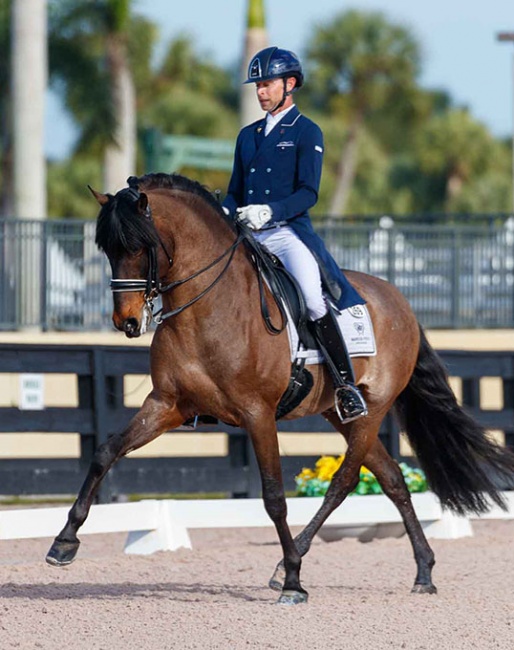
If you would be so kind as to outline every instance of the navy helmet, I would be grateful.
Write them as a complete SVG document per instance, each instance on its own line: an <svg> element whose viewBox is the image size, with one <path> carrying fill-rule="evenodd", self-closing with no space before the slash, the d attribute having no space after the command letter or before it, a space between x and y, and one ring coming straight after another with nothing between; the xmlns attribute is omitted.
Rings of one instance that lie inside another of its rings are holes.
<svg viewBox="0 0 514 650"><path fill-rule="evenodd" d="M252 83L280 78L294 77L296 80L296 88L300 88L303 84L304 78L301 64L296 54L291 51L279 48L275 46L260 50L251 60L248 69L248 79L243 83Z"/></svg>

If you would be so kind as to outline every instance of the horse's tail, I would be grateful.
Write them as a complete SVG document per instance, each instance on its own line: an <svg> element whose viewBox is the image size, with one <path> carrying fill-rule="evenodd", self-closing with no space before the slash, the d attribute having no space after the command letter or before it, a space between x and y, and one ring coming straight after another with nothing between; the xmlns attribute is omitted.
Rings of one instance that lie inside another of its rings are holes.
<svg viewBox="0 0 514 650"><path fill-rule="evenodd" d="M489 439L484 431L458 404L448 381L446 369L420 327L421 337L417 363L408 385L399 396L395 405L400 422L425 473L430 487L439 498L443 506L460 514L468 512L483 513L491 507L488 497L502 508L507 508L498 487L499 479L512 484L514 473L514 455Z"/></svg>

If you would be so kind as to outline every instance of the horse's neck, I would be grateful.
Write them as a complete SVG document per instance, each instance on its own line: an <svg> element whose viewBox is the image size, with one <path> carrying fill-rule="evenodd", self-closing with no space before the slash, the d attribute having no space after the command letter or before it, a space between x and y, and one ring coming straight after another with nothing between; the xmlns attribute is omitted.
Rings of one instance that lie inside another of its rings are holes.
<svg viewBox="0 0 514 650"><path fill-rule="evenodd" d="M215 291L216 300L230 299L234 291L238 291L245 275L241 267L251 268L245 256L237 249L231 257L232 248L237 238L237 233L209 206L203 206L199 210L200 200L189 202L179 201L169 212L169 218L160 219L159 229L167 241L173 241L174 261L169 276L169 281L179 281L201 272L198 276L173 290L169 296L165 294L164 299L176 303L183 303L193 297L213 283L219 275L224 274L220 280L227 292ZM198 304L211 301L211 291ZM211 268L206 268L219 258Z"/></svg>
<svg viewBox="0 0 514 650"><path fill-rule="evenodd" d="M200 259L204 264L220 255L231 246L237 236L219 214L216 214L210 206L206 206L198 199L192 198L188 201L181 204L182 211L177 211L180 216L173 225L173 236L178 258L185 260L192 260L195 265ZM192 272L196 269L186 269ZM191 262L186 262L187 266Z"/></svg>

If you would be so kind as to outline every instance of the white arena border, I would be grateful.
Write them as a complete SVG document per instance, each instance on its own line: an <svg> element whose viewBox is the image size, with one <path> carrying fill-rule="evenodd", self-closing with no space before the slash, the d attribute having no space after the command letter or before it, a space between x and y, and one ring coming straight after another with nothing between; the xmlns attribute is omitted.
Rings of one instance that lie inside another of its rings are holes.
<svg viewBox="0 0 514 650"><path fill-rule="evenodd" d="M260 499L231 499L227 500L144 500L139 502L91 506L90 515L78 535L123 532L128 532L125 553L146 555L161 551L192 547L188 531L192 529L254 527L273 526ZM399 513L390 500L383 495L351 496L328 519L323 530L327 541L345 536L358 536L364 531L380 534L380 530L402 523ZM69 507L51 507L30 509L0 510L0 540L55 537L63 527L67 518ZM414 508L428 538L450 539L473 536L471 520L479 517L460 517L443 510L434 493L412 494ZM319 508L322 498L312 497L288 498L288 523L292 526L305 526ZM514 519L514 491L504 493L509 509L507 513L495 506L479 519Z"/></svg>

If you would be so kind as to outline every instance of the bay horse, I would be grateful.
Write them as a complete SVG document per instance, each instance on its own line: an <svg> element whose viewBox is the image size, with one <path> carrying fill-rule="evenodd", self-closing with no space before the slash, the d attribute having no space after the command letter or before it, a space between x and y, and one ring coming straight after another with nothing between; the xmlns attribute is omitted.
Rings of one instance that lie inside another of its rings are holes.
<svg viewBox="0 0 514 650"><path fill-rule="evenodd" d="M161 294L163 307L151 346L152 390L126 429L99 446L65 526L52 544L46 560L57 567L71 563L80 547L77 532L85 520L102 478L118 459L201 413L249 432L259 466L265 508L276 528L284 556L268 584L281 592L278 603L295 604L308 601L300 580L301 561L323 523L357 485L361 464L367 466L376 476L386 494L398 508L412 546L417 570L412 592L436 593L431 574L435 559L415 512L398 464L389 455L378 437L380 423L393 406L434 492L444 506L458 513L487 511L491 500L503 506L502 497L492 476L510 477L514 468L514 455L492 442L458 404L447 380L446 370L428 342L407 301L395 287L376 277L348 270L347 278L366 301L376 334L377 356L354 359L356 380L365 397L370 414L343 426L335 412L333 383L323 364L311 366L314 383L310 394L287 416L287 420L320 413L345 437L348 445L344 461L334 477L318 512L294 540L288 526L275 416L277 407L287 387L291 370L288 333L271 335L262 319L258 276L238 226L226 218L214 197L201 184L179 175L153 174L129 179L129 186L112 195L92 191L101 207L97 220L96 241L108 258L112 269L113 325L129 338L141 336L147 326L154 296ZM267 301L271 318L280 319L279 309L268 292Z"/></svg>

